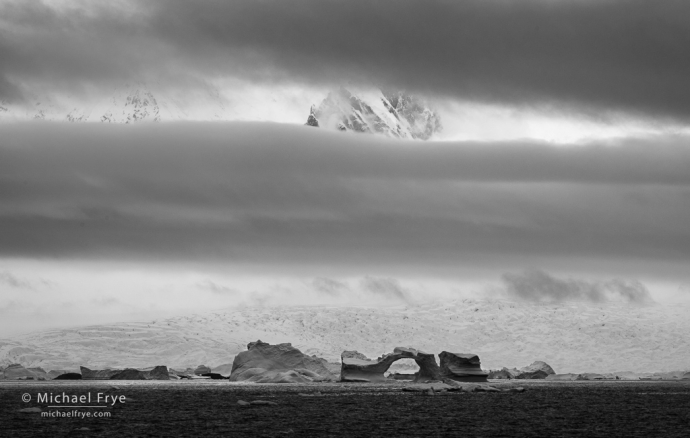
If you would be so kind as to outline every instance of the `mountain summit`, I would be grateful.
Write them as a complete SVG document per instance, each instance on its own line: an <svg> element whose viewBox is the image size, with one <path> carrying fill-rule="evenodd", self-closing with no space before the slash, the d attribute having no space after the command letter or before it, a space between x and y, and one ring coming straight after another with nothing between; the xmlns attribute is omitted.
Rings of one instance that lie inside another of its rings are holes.
<svg viewBox="0 0 690 438"><path fill-rule="evenodd" d="M77 97L63 96L58 98L49 96L28 96L23 104L13 104L0 100L0 121L25 120L37 120L78 122L129 123L185 120L190 118L184 108L184 102L180 103L158 83L131 82L104 91L87 104ZM213 120L225 119L225 109L216 91L210 86L203 101L205 112L201 118Z"/></svg>
<svg viewBox="0 0 690 438"><path fill-rule="evenodd" d="M141 87L138 87L121 91L111 98L105 111L96 113L100 116L100 122L115 123L131 123L139 121L152 121L156 122L161 120L160 109L159 103L152 93L148 89Z"/></svg>
<svg viewBox="0 0 690 438"><path fill-rule="evenodd" d="M342 87L336 91L329 93L317 108L312 105L306 125L349 131L383 134L394 138L427 140L442 129L440 116L419 99L402 92L384 92L380 90L369 92L354 93Z"/></svg>

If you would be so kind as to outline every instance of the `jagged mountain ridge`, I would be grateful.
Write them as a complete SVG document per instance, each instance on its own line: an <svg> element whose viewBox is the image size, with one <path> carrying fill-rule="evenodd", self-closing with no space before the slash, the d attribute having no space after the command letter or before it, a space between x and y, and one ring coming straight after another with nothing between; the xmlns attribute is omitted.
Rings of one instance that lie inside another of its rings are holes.
<svg viewBox="0 0 690 438"><path fill-rule="evenodd" d="M115 123L130 123L147 120L157 122L161 120L160 108L158 102L151 92L145 89L135 89L124 96L123 103L118 102L117 98L113 98L112 103L112 107L106 110L104 114L100 117L100 122Z"/></svg>
<svg viewBox="0 0 690 438"><path fill-rule="evenodd" d="M582 303L542 304L496 300L466 300L384 308L332 307L244 308L137 323L122 323L43 331L0 340L0 367L16 362L28 367L40 366L46 369L77 369L79 365L101 368L145 367L162 364L182 369L203 364L210 366L231 363L235 355L244 350L247 343L258 339L271 343L290 342L309 355L314 354L336 363L343 350L356 350L372 358L390 352L397 346L411 347L438 354L443 350L479 354L484 368L521 367L538 360L546 361L559 373L630 371L637 372L690 370L690 321L687 317L689 305L633 307L619 304L586 304Z"/></svg>
<svg viewBox="0 0 690 438"><path fill-rule="evenodd" d="M384 92L380 90L355 93L342 87L336 91L330 92L318 107L312 106L306 124L315 127L323 127L347 131L382 134L394 138L427 140L442 129L440 116L419 99L403 92Z"/></svg>
<svg viewBox="0 0 690 438"><path fill-rule="evenodd" d="M127 123L185 120L189 118L182 106L164 92L143 82L136 82L122 85L104 93L107 97L101 99L94 104L83 106L56 101L49 97L33 97L28 105L13 105L4 101L0 101L0 120L37 120L79 122ZM222 120L228 118L227 111L218 92L212 87L208 88L204 107L209 113L205 116L210 120Z"/></svg>

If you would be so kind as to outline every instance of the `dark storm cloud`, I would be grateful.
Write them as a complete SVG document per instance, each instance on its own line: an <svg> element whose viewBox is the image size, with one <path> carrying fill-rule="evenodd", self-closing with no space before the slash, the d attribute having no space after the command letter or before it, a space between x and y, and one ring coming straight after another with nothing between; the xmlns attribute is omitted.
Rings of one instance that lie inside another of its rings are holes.
<svg viewBox="0 0 690 438"><path fill-rule="evenodd" d="M417 0L373 1L365 0L329 1L320 0L203 2L179 1L140 2L124 7L87 3L80 9L58 11L34 2L16 2L0 7L0 54L3 60L0 74L27 87L35 80L76 85L123 78L175 78L180 86L210 78L237 77L255 81L331 85L349 81L404 88L442 96L513 105L554 105L550 108L592 111L600 116L607 110L627 111L653 117L686 118L690 113L690 58L685 54L690 43L690 3L683 0L652 2L644 0L518 1L481 0L453 1Z"/></svg>
<svg viewBox="0 0 690 438"><path fill-rule="evenodd" d="M524 300L540 302L586 301L600 303L613 300L636 304L647 304L653 302L645 285L635 280L627 280L615 279L607 281L598 281L594 282L570 278L558 278L538 270L532 270L521 273L507 273L501 276L507 292L510 296Z"/></svg>
<svg viewBox="0 0 690 438"><path fill-rule="evenodd" d="M62 9L47 2L7 2L0 6L0 60L0 76L15 82L15 86L31 93L35 87L48 90L73 92L81 90L86 86L99 86L131 80L148 80L147 71L160 75L160 67L154 67L154 62L162 62L160 44L146 32L145 13L131 13L134 6L128 6L129 13L107 4L87 3L75 7Z"/></svg>
<svg viewBox="0 0 690 438"><path fill-rule="evenodd" d="M198 123L127 125L27 123L4 125L0 151L0 255L4 257L41 257L166 262L300 266L333 265L362 277L389 266L424 272L451 271L461 267L498 264L506 258L549 268L542 262L576 256L586 260L640 260L643 266L685 264L690 257L690 151L687 137L662 137L562 148L535 143L431 143L388 140L371 136L323 131L307 127L251 123Z"/></svg>

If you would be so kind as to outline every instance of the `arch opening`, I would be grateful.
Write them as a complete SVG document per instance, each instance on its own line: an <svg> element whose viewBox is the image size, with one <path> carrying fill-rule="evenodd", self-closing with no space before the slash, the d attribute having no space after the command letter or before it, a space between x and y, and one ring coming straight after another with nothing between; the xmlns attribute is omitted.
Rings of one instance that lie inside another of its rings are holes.
<svg viewBox="0 0 690 438"><path fill-rule="evenodd" d="M387 378L397 380L414 380L416 376L420 370L419 366L415 360L410 358L402 358L394 362L388 369L388 371L384 374Z"/></svg>
<svg viewBox="0 0 690 438"><path fill-rule="evenodd" d="M396 347L392 353L384 355L375 360L368 359L363 355L355 351L345 351L341 356L342 363L341 370L341 381L364 382L381 382L387 380L383 373L390 373L389 369L397 362L401 360L408 359L415 363L418 369L413 378L414 382L434 380L440 380L440 370L434 355L426 353L410 348ZM403 367L411 369L411 364L403 362Z"/></svg>

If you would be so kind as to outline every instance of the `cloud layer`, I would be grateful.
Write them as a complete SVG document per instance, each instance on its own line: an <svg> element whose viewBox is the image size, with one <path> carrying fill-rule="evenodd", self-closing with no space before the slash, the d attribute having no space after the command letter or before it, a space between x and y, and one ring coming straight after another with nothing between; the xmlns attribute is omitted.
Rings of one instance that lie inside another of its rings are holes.
<svg viewBox="0 0 690 438"><path fill-rule="evenodd" d="M527 301L544 302L582 301L598 303L610 301L620 301L633 304L648 304L653 302L645 285L638 281L616 279L605 281L588 281L570 278L558 278L538 270L533 270L520 273L506 273L501 277L509 296Z"/></svg>
<svg viewBox="0 0 690 438"><path fill-rule="evenodd" d="M305 276L398 276L401 271L431 276L479 268L507 270L532 266L563 270L573 259L581 269L638 269L662 276L677 275L690 258L690 173L690 154L684 137L662 137L562 148L536 143L418 143L326 132L307 127L243 123L221 124L199 123L129 126L38 124L5 125L0 150L0 257L121 260L163 263L243 264L302 270ZM316 266L341 270L333 274L314 272Z"/></svg>
<svg viewBox="0 0 690 438"><path fill-rule="evenodd" d="M232 78L262 84L291 83L326 86L347 82L404 88L433 95L514 106L538 106L605 117L610 111L683 120L690 114L689 60L685 53L690 40L686 17L690 14L690 3L680 0L653 2L642 0L587 0L577 1L525 0L518 2L493 0L445 1L441 0L349 1L330 0L199 2L175 0L163 1L100 3L72 1L56 4L7 0L0 8L0 98L19 101L28 91L43 87L87 94L104 84L128 80L162 80L177 89L193 89L211 81Z"/></svg>

